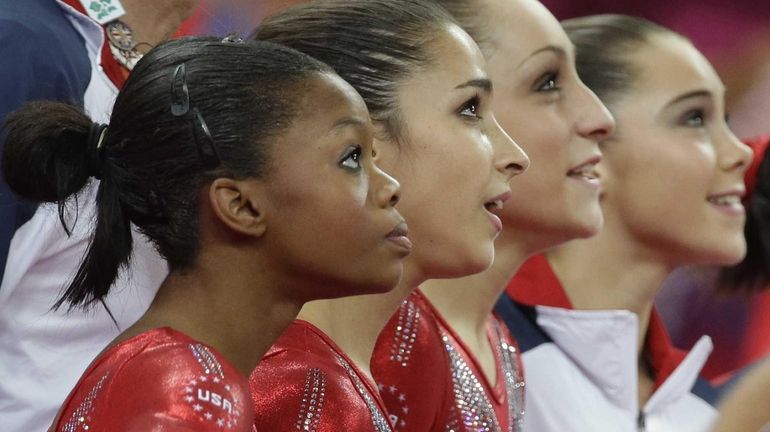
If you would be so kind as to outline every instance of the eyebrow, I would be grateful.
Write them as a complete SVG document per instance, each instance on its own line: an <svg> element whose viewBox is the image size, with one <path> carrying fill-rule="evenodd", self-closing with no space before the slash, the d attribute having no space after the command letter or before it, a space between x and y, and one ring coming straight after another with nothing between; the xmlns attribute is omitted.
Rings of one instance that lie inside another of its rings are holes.
<svg viewBox="0 0 770 432"><path fill-rule="evenodd" d="M567 53L564 49L558 46L554 45L548 45L537 50L530 54L530 55L520 62L517 68L521 66L533 57L545 52L549 52L553 53L559 57L566 57Z"/></svg>
<svg viewBox="0 0 770 432"><path fill-rule="evenodd" d="M473 87L481 89L489 94L492 90L492 83L490 79L486 78L475 78L477 79L472 79L455 87L455 89L463 89L469 87Z"/></svg>
<svg viewBox="0 0 770 432"><path fill-rule="evenodd" d="M681 102L688 99L701 97L714 98L714 94L711 91L703 89L699 89L701 90L696 90L688 92L678 96L669 102L666 106L671 106Z"/></svg>

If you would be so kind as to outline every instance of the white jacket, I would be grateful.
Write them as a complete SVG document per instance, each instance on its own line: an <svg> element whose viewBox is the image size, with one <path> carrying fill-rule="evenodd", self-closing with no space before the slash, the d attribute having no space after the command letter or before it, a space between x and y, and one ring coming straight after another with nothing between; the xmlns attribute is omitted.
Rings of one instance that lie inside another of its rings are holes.
<svg viewBox="0 0 770 432"><path fill-rule="evenodd" d="M656 379L655 391L640 411L638 401L637 354L638 320L636 314L625 310L572 310L560 285L555 283L555 274L537 280L537 293L529 296L528 284L532 278L516 288L516 277L512 283L515 302L507 295L502 296L495 311L507 324L519 343L523 359L526 387L524 432L706 432L716 418L715 402L720 393L699 375L712 349L711 339L704 335L687 354L673 347L657 314L651 316L645 348L645 352ZM538 272L551 271L540 262Z"/></svg>

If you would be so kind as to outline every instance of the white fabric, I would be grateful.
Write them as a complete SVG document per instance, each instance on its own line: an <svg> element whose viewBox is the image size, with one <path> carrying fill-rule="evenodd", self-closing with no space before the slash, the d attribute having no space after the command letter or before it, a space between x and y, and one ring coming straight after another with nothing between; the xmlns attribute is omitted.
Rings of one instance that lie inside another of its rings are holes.
<svg viewBox="0 0 770 432"><path fill-rule="evenodd" d="M638 320L635 314L624 310L599 311L571 310L537 305L537 323L553 341L542 344L523 353L523 358L526 382L526 403L524 430L530 432L639 432L637 421L639 415L636 350L638 333ZM644 405L645 432L706 432L716 419L716 409L690 392L712 348L709 336L703 336L683 361Z"/></svg>
<svg viewBox="0 0 770 432"><path fill-rule="evenodd" d="M146 310L167 272L166 264L142 235L134 233L135 248L130 270L121 274L106 301L121 328L116 328L101 304L90 312L75 310L67 313L66 308L54 312L49 310L59 294L74 274L87 246L92 228L96 187L96 181L88 186L78 198L79 208L75 212L74 201L70 203L70 221L77 217L73 235L68 238L59 223L56 205L42 205L32 218L17 231L12 240L0 291L0 430L5 431L34 432L47 430L62 403L88 365L99 352L124 329L134 323ZM92 78L85 96L86 109L96 121L107 122L117 91L99 65L103 34L99 26L64 3L59 2L75 28L83 35L92 65Z"/></svg>

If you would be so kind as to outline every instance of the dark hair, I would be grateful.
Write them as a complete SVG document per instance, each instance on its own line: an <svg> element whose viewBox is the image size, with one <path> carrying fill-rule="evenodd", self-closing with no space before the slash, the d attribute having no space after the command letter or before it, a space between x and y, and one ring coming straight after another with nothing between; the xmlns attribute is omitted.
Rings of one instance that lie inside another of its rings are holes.
<svg viewBox="0 0 770 432"><path fill-rule="evenodd" d="M217 177L245 178L262 176L269 164L269 139L288 127L299 110L299 92L291 89L312 73L332 73L329 68L316 60L288 48L263 42L244 42L230 38L190 37L163 43L152 50L137 64L116 100L109 125L101 141L99 137L104 131L79 109L62 103L42 102L30 103L7 118L8 133L1 166L6 181L17 194L28 199L58 203L63 224L62 210L68 199L84 188L91 176L100 177L96 201L96 225L87 253L74 278L54 307L67 302L72 306L89 306L107 294L121 267L127 265L132 251L131 225L135 224L153 243L172 271L189 267L197 255L199 243L199 195L202 188Z"/></svg>
<svg viewBox="0 0 770 432"><path fill-rule="evenodd" d="M447 25L454 22L447 12L431 2L415 0L327 0L298 5L266 19L254 32L253 38L279 43L301 51L331 66L340 76L354 87L363 98L374 121L381 122L390 138L402 138L402 127L396 98L398 83L407 78L417 69L431 63L431 44Z"/></svg>
<svg viewBox="0 0 770 432"><path fill-rule="evenodd" d="M610 106L631 89L640 72L632 62L630 56L638 48L649 41L652 36L668 34L685 38L666 28L641 18L623 15L604 14L570 19L561 22L563 27L576 48L576 65L579 77L602 101L605 105Z"/></svg>
<svg viewBox="0 0 770 432"><path fill-rule="evenodd" d="M718 279L718 289L724 293L732 293L736 292L751 293L766 288L770 283L770 152L764 150L764 153L754 156L761 159L754 162L758 166L754 179L747 179L747 184L753 180L753 187L746 203L746 224L744 230L747 246L747 254L739 264L721 270Z"/></svg>

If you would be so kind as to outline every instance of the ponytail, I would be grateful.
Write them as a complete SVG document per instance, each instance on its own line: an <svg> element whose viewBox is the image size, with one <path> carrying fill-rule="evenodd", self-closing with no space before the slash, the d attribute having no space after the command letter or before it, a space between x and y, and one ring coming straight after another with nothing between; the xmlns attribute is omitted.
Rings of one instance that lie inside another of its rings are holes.
<svg viewBox="0 0 770 432"><path fill-rule="evenodd" d="M73 198L77 201L77 195L89 182L91 177L105 177L98 187L96 202L96 226L84 259L78 269L75 277L53 307L58 308L65 303L87 307L102 299L109 291L121 267L128 264L132 248L131 225L121 204L120 193L117 187L109 178L109 170L104 167L104 142L108 137L104 126L93 123L83 111L73 106L56 102L33 102L9 115L6 125L8 132L2 157L2 172L11 189L19 196L33 201L54 203L58 205L59 218L66 232L70 236L73 227L67 225L65 218L66 203Z"/></svg>

